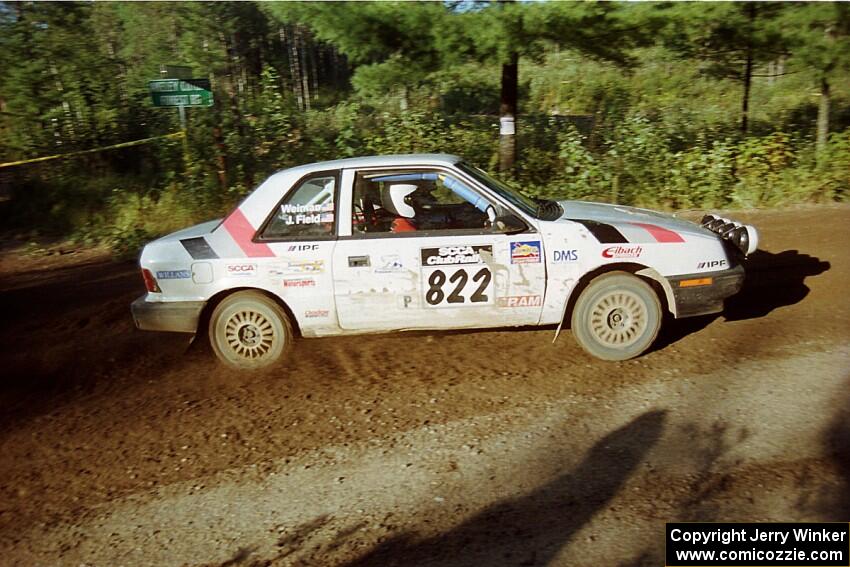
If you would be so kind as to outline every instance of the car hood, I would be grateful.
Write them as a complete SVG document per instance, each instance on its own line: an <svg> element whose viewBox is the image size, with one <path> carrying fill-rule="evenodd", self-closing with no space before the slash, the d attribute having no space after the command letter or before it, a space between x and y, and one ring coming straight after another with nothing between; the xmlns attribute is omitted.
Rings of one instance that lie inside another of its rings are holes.
<svg viewBox="0 0 850 567"><path fill-rule="evenodd" d="M208 234L217 226L221 223L221 219L209 221L190 227L180 230L162 237L154 242L166 242L201 236Z"/></svg>
<svg viewBox="0 0 850 567"><path fill-rule="evenodd" d="M587 220L614 225L644 224L657 226L680 233L697 236L714 237L713 233L692 222L677 218L670 214L640 208L616 205L579 201L558 201L565 213L557 220Z"/></svg>

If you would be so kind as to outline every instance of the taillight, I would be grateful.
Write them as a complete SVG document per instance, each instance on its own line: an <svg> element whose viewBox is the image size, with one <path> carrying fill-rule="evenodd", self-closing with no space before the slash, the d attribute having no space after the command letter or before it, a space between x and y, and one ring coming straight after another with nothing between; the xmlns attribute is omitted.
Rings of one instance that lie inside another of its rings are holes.
<svg viewBox="0 0 850 567"><path fill-rule="evenodd" d="M159 293L161 290L158 285L154 277L148 269L141 269L142 275L147 291Z"/></svg>

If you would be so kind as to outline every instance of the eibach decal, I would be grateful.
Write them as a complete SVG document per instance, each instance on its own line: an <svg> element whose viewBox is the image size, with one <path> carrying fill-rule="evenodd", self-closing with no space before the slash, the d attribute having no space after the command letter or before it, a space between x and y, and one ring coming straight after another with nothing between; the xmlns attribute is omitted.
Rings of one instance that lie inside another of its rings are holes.
<svg viewBox="0 0 850 567"><path fill-rule="evenodd" d="M640 246L633 246L629 247L625 246L614 246L605 248L602 252L602 256L605 258L617 258L621 259L626 258L639 258L643 252L643 248Z"/></svg>

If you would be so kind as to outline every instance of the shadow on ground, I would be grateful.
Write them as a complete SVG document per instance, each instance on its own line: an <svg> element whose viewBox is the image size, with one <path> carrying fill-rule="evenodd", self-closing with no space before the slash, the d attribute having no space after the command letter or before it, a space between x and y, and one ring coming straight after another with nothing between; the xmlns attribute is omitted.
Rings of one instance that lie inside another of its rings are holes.
<svg viewBox="0 0 850 567"><path fill-rule="evenodd" d="M381 544L345 567L408 565L432 565L450 567L489 565L548 565L583 526L616 495L662 434L667 412L654 411L646 413L601 439L592 447L579 465L531 493L494 504L448 532L422 540L412 533L401 534Z"/></svg>
<svg viewBox="0 0 850 567"><path fill-rule="evenodd" d="M840 522L846 521L850 515L850 411L846 402L843 409L834 416L831 427L825 432L824 439L825 447L841 477L842 484L838 490L831 494L824 495L819 503L826 520ZM850 379L846 383L850 387Z"/></svg>
<svg viewBox="0 0 850 567"><path fill-rule="evenodd" d="M126 378L142 358L150 358L153 362L162 357L163 345L188 344L188 339L182 336L140 332L135 329L130 311L130 303L145 291L135 263L98 260L67 266L58 266L22 272L5 278L0 286L0 313L4 314L0 332L0 357L3 361L4 371L0 386L0 430L7 430L9 425L54 410L82 396L90 395L109 376L109 383ZM184 352L185 348L172 347L170 351Z"/></svg>
<svg viewBox="0 0 850 567"><path fill-rule="evenodd" d="M763 317L775 309L798 303L808 295L810 289L803 283L807 277L819 275L830 269L830 263L806 254L802 254L796 250L787 250L776 254L759 250L750 256L745 263L746 276L743 288L739 293L726 301L724 313L726 320L733 321Z"/></svg>
<svg viewBox="0 0 850 567"><path fill-rule="evenodd" d="M764 317L775 309L796 304L803 300L810 291L804 282L807 277L819 275L830 269L830 263L809 255L800 253L796 250L788 250L778 253L757 250L744 263L746 274L743 286L739 293L726 300L723 313L669 321L663 328L653 350L660 350L704 328L722 315L726 321L737 321Z"/></svg>

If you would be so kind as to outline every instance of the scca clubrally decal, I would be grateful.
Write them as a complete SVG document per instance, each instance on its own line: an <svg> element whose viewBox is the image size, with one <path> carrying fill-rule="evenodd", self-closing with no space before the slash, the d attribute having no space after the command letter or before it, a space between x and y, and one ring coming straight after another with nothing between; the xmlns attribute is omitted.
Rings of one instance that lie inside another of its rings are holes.
<svg viewBox="0 0 850 567"><path fill-rule="evenodd" d="M477 264L484 262L480 254L484 253L492 255L492 245L460 245L458 246L447 246L436 248L425 248L421 249L421 261L423 267L449 266L454 265Z"/></svg>

